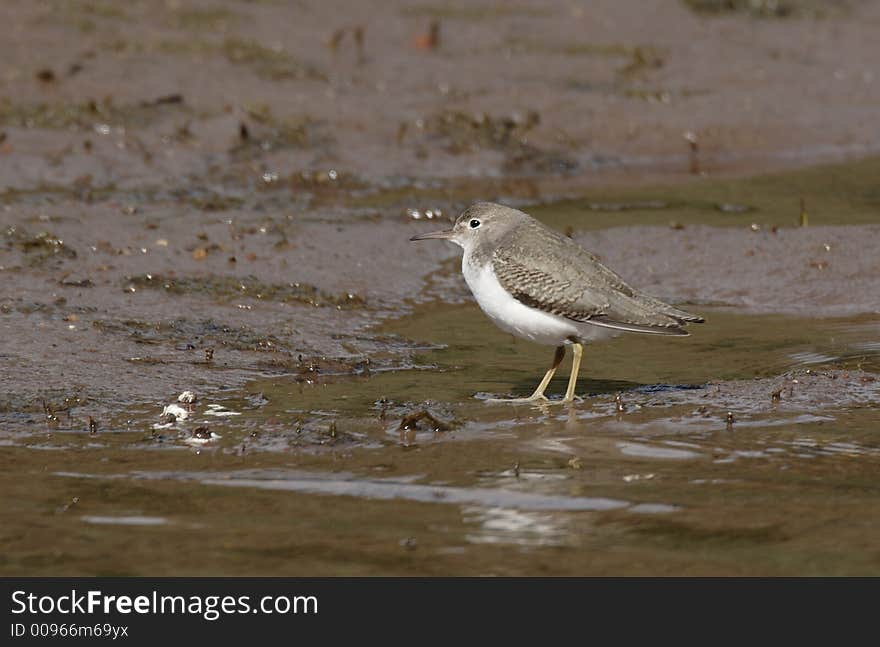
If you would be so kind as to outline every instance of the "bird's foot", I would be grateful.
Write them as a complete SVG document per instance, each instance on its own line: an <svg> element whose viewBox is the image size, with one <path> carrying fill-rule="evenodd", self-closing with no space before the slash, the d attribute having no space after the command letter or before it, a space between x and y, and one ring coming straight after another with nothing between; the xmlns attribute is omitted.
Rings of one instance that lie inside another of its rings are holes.
<svg viewBox="0 0 880 647"><path fill-rule="evenodd" d="M533 395L528 397L514 398L489 398L483 401L488 404L529 404L538 406L551 405L570 405L584 401L580 396L575 396L571 399L552 400L543 395Z"/></svg>

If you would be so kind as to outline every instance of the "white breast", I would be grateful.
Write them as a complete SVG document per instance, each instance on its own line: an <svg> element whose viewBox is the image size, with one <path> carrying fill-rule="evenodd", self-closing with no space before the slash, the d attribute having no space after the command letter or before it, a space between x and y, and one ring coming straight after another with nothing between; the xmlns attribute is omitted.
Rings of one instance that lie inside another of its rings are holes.
<svg viewBox="0 0 880 647"><path fill-rule="evenodd" d="M569 342L571 337L584 341L605 338L614 336L614 331L587 324L583 324L527 306L515 299L502 287L489 263L481 267L469 264L469 254L464 254L462 265L463 275L477 302L486 315L500 328L512 334L536 343L557 346Z"/></svg>

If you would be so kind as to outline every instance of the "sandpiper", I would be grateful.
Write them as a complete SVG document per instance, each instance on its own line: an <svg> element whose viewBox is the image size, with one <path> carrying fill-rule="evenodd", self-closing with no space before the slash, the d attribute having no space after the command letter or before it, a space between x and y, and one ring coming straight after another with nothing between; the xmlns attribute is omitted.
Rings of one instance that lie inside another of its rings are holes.
<svg viewBox="0 0 880 647"><path fill-rule="evenodd" d="M479 202L467 208L457 219L452 229L413 236L411 240L441 239L453 242L463 248L462 271L466 282L484 313L501 329L532 342L556 347L553 363L530 397L502 400L508 402L530 402L547 399L544 393L564 357L566 344L573 348L572 370L563 402L573 402L584 343L612 337L624 332L687 336L686 323L702 323L704 319L637 291L572 240L548 228L524 212L495 203Z"/></svg>

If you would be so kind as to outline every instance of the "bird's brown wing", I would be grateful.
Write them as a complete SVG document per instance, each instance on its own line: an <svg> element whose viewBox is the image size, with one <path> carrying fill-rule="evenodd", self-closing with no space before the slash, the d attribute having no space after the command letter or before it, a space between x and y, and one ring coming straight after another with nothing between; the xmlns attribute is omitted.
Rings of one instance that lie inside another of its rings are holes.
<svg viewBox="0 0 880 647"><path fill-rule="evenodd" d="M628 285L615 273L603 265L591 254L569 239L540 225L527 231L528 245L524 245L524 232L520 231L498 245L492 257L492 266L501 285L520 302L531 307L580 322L629 331L673 335L688 335L682 326L688 322L703 322L702 318L683 311L652 297L639 293Z"/></svg>

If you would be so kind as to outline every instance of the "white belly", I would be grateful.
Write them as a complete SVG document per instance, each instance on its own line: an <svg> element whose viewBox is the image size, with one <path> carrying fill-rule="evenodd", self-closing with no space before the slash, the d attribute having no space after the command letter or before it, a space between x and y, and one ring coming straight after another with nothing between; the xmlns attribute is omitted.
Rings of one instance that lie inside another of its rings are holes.
<svg viewBox="0 0 880 647"><path fill-rule="evenodd" d="M491 268L491 264L487 264L482 268L474 266L467 262L468 254L464 255L462 265L463 275L477 302L486 315L501 329L524 339L540 344L558 346L576 339L580 341L589 341L609 338L618 334L614 330L598 327L590 324L580 323L527 306L514 298L502 287Z"/></svg>

